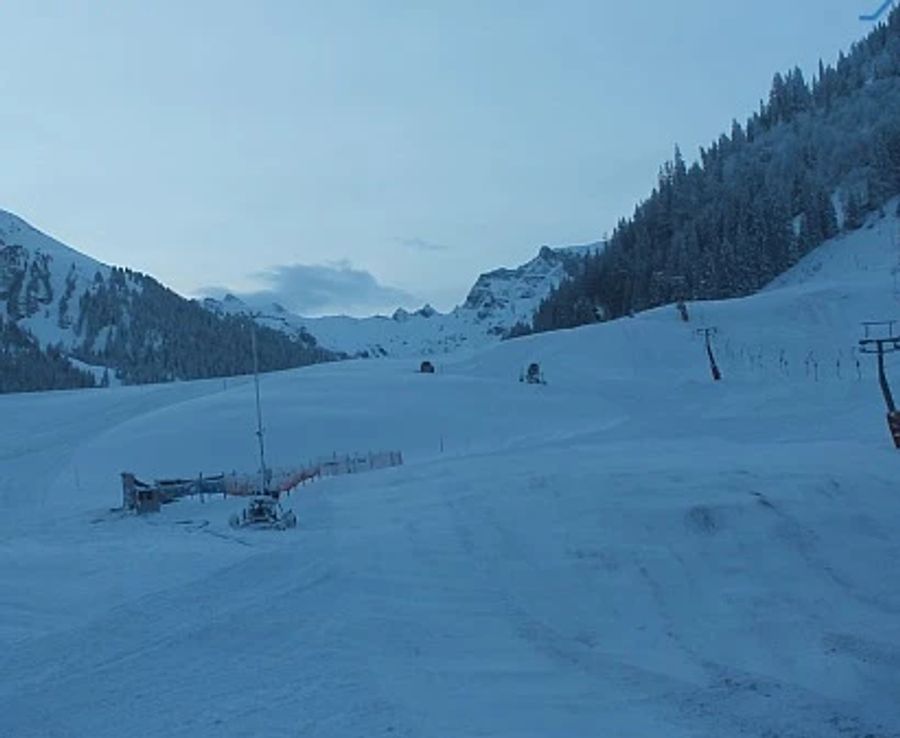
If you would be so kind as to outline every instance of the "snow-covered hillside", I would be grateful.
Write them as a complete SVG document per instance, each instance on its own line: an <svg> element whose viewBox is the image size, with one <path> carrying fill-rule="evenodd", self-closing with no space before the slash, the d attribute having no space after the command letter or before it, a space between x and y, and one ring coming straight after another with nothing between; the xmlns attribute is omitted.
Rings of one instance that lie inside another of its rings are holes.
<svg viewBox="0 0 900 738"><path fill-rule="evenodd" d="M45 235L10 213L0 211L0 393L50 388L131 383L232 375L247 371L252 362L249 356L249 319L217 319L195 302L173 293L151 277L125 269L102 264ZM279 331L257 330L261 361L270 369L293 367L338 357L316 346L314 341L300 330L288 337Z"/></svg>
<svg viewBox="0 0 900 738"><path fill-rule="evenodd" d="M511 341L446 359L435 376L418 375L413 360L347 361L264 376L262 387L269 456L279 466L332 452L401 448L406 467L321 481L291 497L300 527L286 533L233 532L225 522L240 500L181 502L150 518L122 517L108 510L120 500L119 471L164 476L255 469L252 384L245 379L1 397L0 452L0 736L325 736L686 737L896 738L900 733L900 589L893 574L900 558L897 453L890 444L872 360L854 355L860 320L897 316L895 220L891 218L825 245L769 289L749 299L689 305L689 325L671 307L605 324ZM715 344L726 379L711 383L703 346L694 329L718 326ZM549 384L529 387L516 381L523 365L539 360Z"/></svg>
<svg viewBox="0 0 900 738"><path fill-rule="evenodd" d="M79 298L91 289L98 274L103 280L109 276L110 268L44 234L13 214L0 210L0 317L14 321L37 337L43 345L56 344L70 347L78 341L75 325L78 320Z"/></svg>
<svg viewBox="0 0 900 738"><path fill-rule="evenodd" d="M391 316L375 316L361 319L344 316L309 318L294 315L278 305L264 307L250 306L231 294L222 300L208 299L204 303L208 309L221 314L260 314L259 323L293 335L302 330L312 335L326 348L353 356L380 357L412 357L451 353L461 349L475 349L497 342L519 324L530 324L537 307L566 276L575 256L600 249L602 243L558 248L542 247L534 259L515 269L502 268L480 275L464 303L448 313L437 312L429 304L413 312L399 309Z"/></svg>

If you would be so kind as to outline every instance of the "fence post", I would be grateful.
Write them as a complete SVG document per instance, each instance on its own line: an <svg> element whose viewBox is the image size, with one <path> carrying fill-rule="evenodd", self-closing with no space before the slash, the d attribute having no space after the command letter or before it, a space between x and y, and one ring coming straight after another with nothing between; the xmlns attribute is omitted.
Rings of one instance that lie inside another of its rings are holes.
<svg viewBox="0 0 900 738"><path fill-rule="evenodd" d="M122 480L123 494L123 509L130 510L135 508L135 478L134 474L126 472L121 473Z"/></svg>

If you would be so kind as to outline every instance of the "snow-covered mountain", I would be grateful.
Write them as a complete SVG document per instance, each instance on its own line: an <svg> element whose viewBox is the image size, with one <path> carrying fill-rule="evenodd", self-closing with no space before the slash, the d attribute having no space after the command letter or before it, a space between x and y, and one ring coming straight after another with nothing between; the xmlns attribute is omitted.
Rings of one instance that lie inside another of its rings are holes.
<svg viewBox="0 0 900 738"><path fill-rule="evenodd" d="M259 314L259 323L295 335L298 331L310 333L322 347L354 356L379 357L387 356L402 357L446 354L462 348L477 348L500 340L521 325L530 324L537 307L568 274L579 256L602 249L602 242L587 245L556 248L542 247L535 258L516 268L502 268L480 275L463 303L447 313L440 313L429 305L412 312L399 308L392 316L375 316L364 318L341 316L309 318L296 315L276 304L261 308L249 305L232 294L222 300L206 299L203 305L217 314Z"/></svg>
<svg viewBox="0 0 900 738"><path fill-rule="evenodd" d="M238 373L249 370L233 347L246 341L240 332L250 316L260 311L233 296L199 303L178 296L148 276L99 262L47 235L10 212L0 211L0 329L14 330L17 343L28 346L30 359L20 352L17 366L3 366L5 376L47 374L46 381L8 381L0 390L77 386L91 380L75 375L61 379L56 375L70 366L89 373L96 382L137 382ZM579 255L601 248L601 244L540 250L535 258L515 269L499 269L480 275L463 304L444 314L427 305L413 312L399 309L391 316L307 318L295 315L276 304L264 309L256 322L273 330L262 332L262 361L269 368L285 367L342 355L370 357L437 355L496 342L522 324L529 324L540 302L566 277ZM47 351L53 352L54 367L35 369L34 360L45 362Z"/></svg>
<svg viewBox="0 0 900 738"><path fill-rule="evenodd" d="M181 297L148 276L130 270L105 265L49 237L11 213L0 211L0 392L86 386L94 383L145 382L232 375L248 371L253 363L249 355L249 320L239 316L216 317L198 303ZM261 363L271 369L297 366L337 357L317 347L309 335L297 330L289 337L278 331L259 330Z"/></svg>
<svg viewBox="0 0 900 738"><path fill-rule="evenodd" d="M43 345L58 344L70 349L79 342L79 299L109 277L111 268L67 246L39 231L14 214L0 210L0 317L12 321L38 338Z"/></svg>

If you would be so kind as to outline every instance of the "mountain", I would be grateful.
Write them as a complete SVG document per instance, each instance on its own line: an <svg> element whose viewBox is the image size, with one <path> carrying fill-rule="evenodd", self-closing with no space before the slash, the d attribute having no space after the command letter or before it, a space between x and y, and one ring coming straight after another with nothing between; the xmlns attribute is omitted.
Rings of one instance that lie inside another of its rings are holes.
<svg viewBox="0 0 900 738"><path fill-rule="evenodd" d="M177 295L149 276L98 262L44 234L9 212L0 211L0 392L88 386L113 382L136 383L233 375L251 371L250 320L241 316L215 316L196 302ZM267 370L282 369L340 357L319 347L313 338L299 330L290 336L264 328L258 331L260 365Z"/></svg>
<svg viewBox="0 0 900 738"><path fill-rule="evenodd" d="M110 274L110 268L45 235L11 213L0 211L0 301L5 304L5 311L1 315L34 334L43 344L60 343L71 346L77 337L73 325L77 318L77 305L72 305L72 298L89 291L93 283L106 280Z"/></svg>
<svg viewBox="0 0 900 738"><path fill-rule="evenodd" d="M858 228L864 213L879 209L900 190L900 8L895 8L884 22L830 67L820 63L817 75L808 82L799 68L775 76L768 98L743 126L736 121L690 165L676 148L674 159L661 169L658 185L630 218L621 220L603 254L585 259L576 276L559 287L538 310L533 327L539 331L565 328L633 313L677 300L726 298L752 294L795 264L813 248L841 231Z"/></svg>
<svg viewBox="0 0 900 738"><path fill-rule="evenodd" d="M354 356L373 357L395 356L400 357L445 354L463 348L476 348L515 335L531 323L538 305L565 279L574 274L584 256L603 250L602 242L586 245L555 248L543 246L532 260L516 268L501 268L480 275L463 303L447 313L440 313L429 305L412 312L400 308L391 315L360 318L337 316L307 318L292 314L281 305L251 306L231 294L220 300L209 298L204 301L205 307L217 315L247 315L258 313L258 323L291 335L312 335L322 347Z"/></svg>
<svg viewBox="0 0 900 738"><path fill-rule="evenodd" d="M233 296L200 302L181 297L145 274L104 264L44 234L12 213L0 210L0 392L178 380L247 373L252 368L249 354L251 315L260 311ZM427 305L413 312L399 309L391 316L303 318L272 304L257 317L260 364L264 370L282 369L347 356L373 357L435 355L496 342L530 324L537 306L580 265L581 256L601 250L600 244L563 248L542 247L535 258L515 269L502 268L480 275L463 304L444 314Z"/></svg>

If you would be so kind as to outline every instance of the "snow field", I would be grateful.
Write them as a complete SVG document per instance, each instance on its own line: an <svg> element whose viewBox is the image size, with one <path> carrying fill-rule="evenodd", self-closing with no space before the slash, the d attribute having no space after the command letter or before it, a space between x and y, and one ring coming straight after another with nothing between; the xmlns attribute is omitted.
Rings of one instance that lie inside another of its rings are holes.
<svg viewBox="0 0 900 738"><path fill-rule="evenodd" d="M440 362L438 375L421 376L414 361L351 362L268 375L261 383L270 461L285 466L334 452L401 449L406 467L326 480L301 489L285 501L299 515L299 529L284 533L233 532L225 522L241 500L182 501L148 518L122 517L108 510L120 501L119 472L128 469L145 478L255 469L252 388L247 379L0 398L0 592L0 736L558 736L900 737L900 590L894 574L900 556L897 454L890 444L871 360L838 375L829 358L854 347L860 320L896 314L890 269L897 258L886 221L824 246L771 288L750 299L689 306L694 320L685 326L671 307L613 323L519 340ZM711 383L702 342L692 332L713 324L725 382ZM520 385L517 375L531 361L541 361L548 386ZM803 365L811 352L820 359L819 381Z"/></svg>

